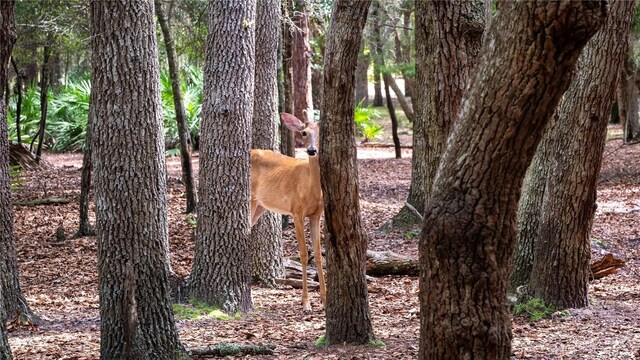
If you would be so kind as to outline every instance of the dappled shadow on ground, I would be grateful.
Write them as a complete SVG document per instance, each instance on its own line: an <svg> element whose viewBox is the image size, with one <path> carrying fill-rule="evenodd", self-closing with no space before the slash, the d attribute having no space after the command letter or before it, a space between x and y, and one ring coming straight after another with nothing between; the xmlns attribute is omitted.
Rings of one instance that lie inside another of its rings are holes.
<svg viewBox="0 0 640 360"><path fill-rule="evenodd" d="M97 359L99 355L99 322L96 246L94 237L57 240L56 229L62 226L69 237L78 227L78 202L82 159L80 154L46 155L54 168L38 173L26 173L22 189L15 193L16 201L47 197L66 197L72 201L66 205L15 206L17 243L22 286L30 306L48 322L37 329L18 329L9 334L15 359ZM572 310L569 317L558 316L532 324L521 318L514 319L514 359L568 358L593 359L631 359L640 341L639 323L640 293L640 221L638 215L640 183L639 147L625 147L615 151L615 141L610 141L606 148L617 153L606 158L599 187L598 209L593 234L598 244L594 245L593 258L607 251L627 260L627 266L617 274L593 282L589 288L593 305L588 309ZM283 287L272 289L253 288L254 312L239 320L177 320L181 340L189 347L228 342L252 344L269 343L276 345L277 359L414 359L417 355L419 325L418 282L416 277L376 277L369 283L371 311L376 335L387 345L383 347L343 347L317 348L314 343L324 332L324 316L317 292L310 292L314 314L302 314L299 290ZM374 250L389 250L406 255L417 256L418 229L384 231L384 225L403 205L408 192L411 168L410 150L403 150L403 159L393 159L393 149L359 149L358 165L362 220L369 239L369 247ZM182 276L189 274L194 248L194 230L184 213L183 189L181 185L179 159L168 159L168 181L169 231L172 269ZM286 256L298 256L292 225L285 230L283 247ZM623 176L614 175L621 163L627 166Z"/></svg>

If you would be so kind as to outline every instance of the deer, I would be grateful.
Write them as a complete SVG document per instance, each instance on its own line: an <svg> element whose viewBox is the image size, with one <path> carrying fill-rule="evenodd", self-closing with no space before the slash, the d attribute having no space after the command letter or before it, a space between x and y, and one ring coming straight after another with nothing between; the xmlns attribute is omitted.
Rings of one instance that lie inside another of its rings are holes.
<svg viewBox="0 0 640 360"><path fill-rule="evenodd" d="M310 233L312 248L319 279L321 300L324 306L326 299L326 288L323 269L320 234L320 219L324 209L324 204L320 181L320 172L318 154L319 125L312 121L305 123L293 115L286 113L281 113L282 122L288 129L301 134L305 144L306 151L309 156L305 159L297 159L269 150L251 150L251 227L255 224L266 210L281 214L292 216L295 224L295 231L302 267L302 300L303 310L306 314L311 312L307 284L307 268L308 256L304 228L304 219L309 218Z"/></svg>

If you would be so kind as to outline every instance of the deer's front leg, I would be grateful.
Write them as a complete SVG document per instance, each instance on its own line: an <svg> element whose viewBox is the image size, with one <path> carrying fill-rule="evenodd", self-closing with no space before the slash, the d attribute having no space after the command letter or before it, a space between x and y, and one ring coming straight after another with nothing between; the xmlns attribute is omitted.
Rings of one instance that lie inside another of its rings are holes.
<svg viewBox="0 0 640 360"><path fill-rule="evenodd" d="M306 245L304 230L304 218L299 216L294 215L295 231L298 244L301 266L302 264L302 274L303 288L302 299L303 311L307 313L311 313L311 308L309 300L308 290L307 285L307 271L308 255Z"/></svg>
<svg viewBox="0 0 640 360"><path fill-rule="evenodd" d="M326 286L324 277L323 264L323 260L321 243L320 234L320 215L310 217L310 232L312 243L314 255L315 262L317 270L319 283L320 287L320 294L323 305L326 305Z"/></svg>

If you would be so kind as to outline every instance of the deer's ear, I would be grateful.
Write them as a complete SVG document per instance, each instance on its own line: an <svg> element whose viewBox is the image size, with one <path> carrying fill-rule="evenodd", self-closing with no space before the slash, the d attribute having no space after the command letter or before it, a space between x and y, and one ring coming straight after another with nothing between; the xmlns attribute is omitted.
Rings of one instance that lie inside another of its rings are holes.
<svg viewBox="0 0 640 360"><path fill-rule="evenodd" d="M304 123L295 116L291 114L282 112L284 113L281 113L281 118L284 125L289 129L293 131L298 131L298 132L304 129L305 127Z"/></svg>

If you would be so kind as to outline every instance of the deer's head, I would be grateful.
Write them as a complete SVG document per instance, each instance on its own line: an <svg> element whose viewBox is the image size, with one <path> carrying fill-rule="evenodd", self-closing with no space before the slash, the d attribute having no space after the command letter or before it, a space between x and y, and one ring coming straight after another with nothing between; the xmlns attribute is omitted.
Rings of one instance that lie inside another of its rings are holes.
<svg viewBox="0 0 640 360"><path fill-rule="evenodd" d="M319 125L313 121L305 123L292 114L282 112L281 115L282 122L287 128L302 135L307 153L311 156L316 155L318 151L319 137Z"/></svg>

